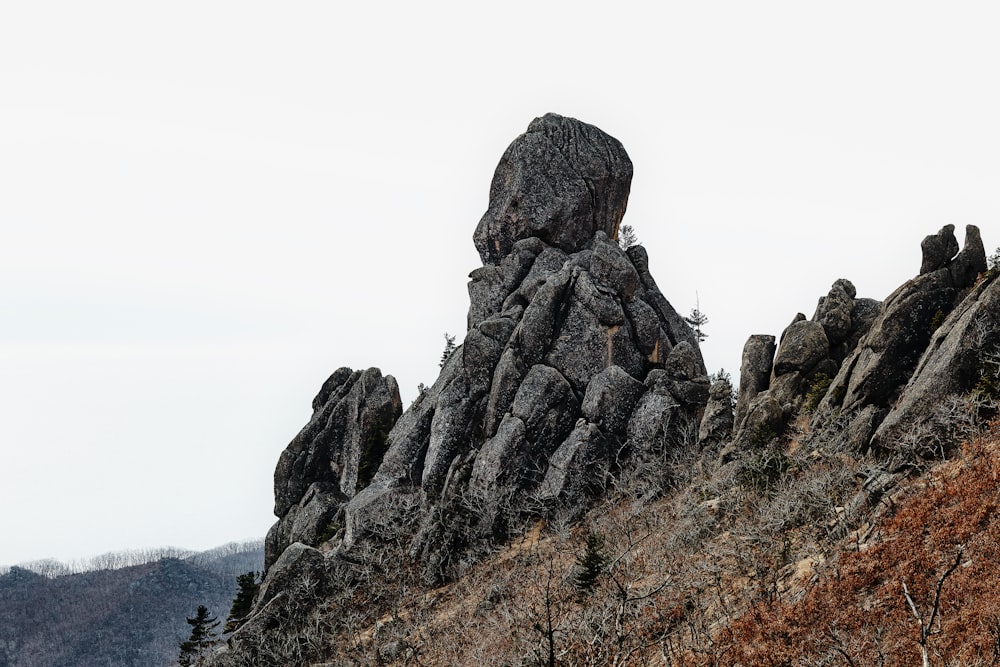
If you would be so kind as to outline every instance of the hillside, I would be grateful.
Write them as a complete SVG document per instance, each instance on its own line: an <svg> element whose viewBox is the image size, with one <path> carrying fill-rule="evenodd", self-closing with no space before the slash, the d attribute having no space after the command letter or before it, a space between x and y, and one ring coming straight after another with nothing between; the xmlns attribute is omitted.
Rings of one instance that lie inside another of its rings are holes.
<svg viewBox="0 0 1000 667"><path fill-rule="evenodd" d="M919 273L881 301L859 296L850 280L837 277L810 317L798 312L781 334L751 334L744 347L738 387L725 373L707 374L696 328L678 314L652 277L645 248L629 244L623 223L633 164L620 142L591 125L552 114L537 119L505 150L494 175L488 208L472 236L484 265L470 273L468 327L462 344L444 356L439 379L404 411L394 377L376 369L337 369L319 389L310 420L284 451L275 469L275 523L266 540L266 576L247 621L203 663L219 667L246 665L780 665L997 664L995 524L1000 363L1000 271L989 266L979 229L969 224L961 247L952 224L922 238Z"/></svg>
<svg viewBox="0 0 1000 667"><path fill-rule="evenodd" d="M0 664L4 667L78 667L83 665L117 667L150 667L171 665L177 657L178 645L191 630L185 622L201 603L224 620L237 590L235 575L262 568L262 544L246 543L178 557L163 557L139 564L48 576L15 565L0 577ZM103 564L127 562L135 558L130 554L109 554L96 560ZM58 570L51 562L48 570Z"/></svg>

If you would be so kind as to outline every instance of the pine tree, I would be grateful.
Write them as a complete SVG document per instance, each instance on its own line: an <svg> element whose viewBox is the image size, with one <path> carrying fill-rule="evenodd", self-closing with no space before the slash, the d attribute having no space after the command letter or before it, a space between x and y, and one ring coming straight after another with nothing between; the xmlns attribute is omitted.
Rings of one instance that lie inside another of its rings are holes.
<svg viewBox="0 0 1000 667"><path fill-rule="evenodd" d="M224 627L225 632L232 632L240 626L252 610L254 599L260 587L260 573L252 571L237 576L238 592L233 601L230 612Z"/></svg>
<svg viewBox="0 0 1000 667"><path fill-rule="evenodd" d="M446 343L441 359L438 366L443 369L451 355L456 350L455 339L456 337L445 332L444 336Z"/></svg>
<svg viewBox="0 0 1000 667"><path fill-rule="evenodd" d="M599 576L603 573L607 562L607 558L604 552L604 540L600 535L592 533L587 536L587 544L584 553L576 558L577 571L574 577L574 585L581 596L589 594L593 589Z"/></svg>
<svg viewBox="0 0 1000 667"><path fill-rule="evenodd" d="M683 318L686 323L692 328L699 343L704 342L708 335L703 331L702 327L708 323L709 319L700 309L700 304L696 293L696 306L692 308L688 316Z"/></svg>
<svg viewBox="0 0 1000 667"><path fill-rule="evenodd" d="M182 667L190 667L203 654L204 650L210 646L217 635L216 630L220 623L216 617L209 617L209 611L204 605L200 605L197 609L195 618L186 618L187 623L192 626L191 634L188 640L180 644L180 654L177 663Z"/></svg>
<svg viewBox="0 0 1000 667"><path fill-rule="evenodd" d="M618 242L620 247L625 250L639 244L639 241L634 229L631 225L621 225L619 229Z"/></svg>

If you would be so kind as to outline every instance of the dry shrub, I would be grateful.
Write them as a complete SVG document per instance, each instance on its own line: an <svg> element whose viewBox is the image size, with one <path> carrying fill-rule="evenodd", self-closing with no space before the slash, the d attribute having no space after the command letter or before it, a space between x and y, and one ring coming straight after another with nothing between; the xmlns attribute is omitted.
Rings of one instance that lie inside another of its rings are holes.
<svg viewBox="0 0 1000 667"><path fill-rule="evenodd" d="M919 628L904 598L902 587L905 583L924 618L929 616L937 584L960 548L964 551L960 566L944 581L941 591L940 631L929 638L930 653L939 665L1000 665L1000 567L1000 430L994 425L989 434L963 447L961 458L942 464L904 500L883 528L881 541L858 553L843 553L797 603L758 604L731 626L739 645L731 664L784 666L825 664L868 665L915 664L919 658Z"/></svg>

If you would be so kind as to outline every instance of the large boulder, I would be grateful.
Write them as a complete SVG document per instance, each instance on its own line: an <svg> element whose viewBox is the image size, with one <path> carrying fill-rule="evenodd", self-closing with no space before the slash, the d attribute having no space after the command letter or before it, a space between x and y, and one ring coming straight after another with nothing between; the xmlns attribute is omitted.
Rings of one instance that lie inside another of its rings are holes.
<svg viewBox="0 0 1000 667"><path fill-rule="evenodd" d="M921 243L922 259L920 270L920 274L930 273L944 267L959 251L959 246L954 234L955 226L950 224L945 226L936 234L925 237Z"/></svg>
<svg viewBox="0 0 1000 667"><path fill-rule="evenodd" d="M821 298L814 316L813 320L821 324L831 347L843 342L850 335L853 325L852 315L856 291L852 283L845 279L839 279L834 283L826 297Z"/></svg>
<svg viewBox="0 0 1000 667"><path fill-rule="evenodd" d="M536 236L547 244L571 253L586 248L597 231L604 231L610 238L616 238L619 225L625 211L632 175L632 164L621 143L595 127L576 120L550 113L533 121L525 132L509 146L497 166L490 192L490 203L475 232L474 241L484 264L496 264L506 257L517 240Z"/></svg>
<svg viewBox="0 0 1000 667"><path fill-rule="evenodd" d="M772 335L758 335L749 336L743 348L740 372L740 382L738 390L734 415L734 422L736 426L740 425L745 417L750 404L756 396L768 388L773 367L773 362L776 349L776 338Z"/></svg>
<svg viewBox="0 0 1000 667"><path fill-rule="evenodd" d="M822 360L828 356L830 348L829 341L825 332L825 328L821 323L813 321L798 321L789 326L784 333L773 364L773 372L775 377L794 372L806 373L811 370Z"/></svg>

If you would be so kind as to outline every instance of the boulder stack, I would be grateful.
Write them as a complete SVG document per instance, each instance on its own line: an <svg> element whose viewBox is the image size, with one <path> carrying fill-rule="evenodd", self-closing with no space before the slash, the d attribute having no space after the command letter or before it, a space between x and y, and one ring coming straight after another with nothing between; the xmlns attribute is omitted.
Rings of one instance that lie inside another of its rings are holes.
<svg viewBox="0 0 1000 667"><path fill-rule="evenodd" d="M438 380L401 415L394 381L373 369L360 373L342 369L333 375L315 402L317 414L282 455L275 477L278 521L268 538L268 564L295 540L347 552L360 541L389 540L408 543L411 553L431 562L436 549L462 531L462 542L485 541L503 535L503 525L524 513L583 507L604 482L605 472L629 458L677 443L682 421L694 440L711 389L695 334L658 289L642 246L622 250L616 240L631 184L632 164L620 143L595 127L551 113L532 122L504 153L492 182L489 206L473 236L484 265L471 273L467 334L443 367ZM442 527L438 516L458 499L481 508L469 523ZM715 410L710 433L717 438L726 418Z"/></svg>

